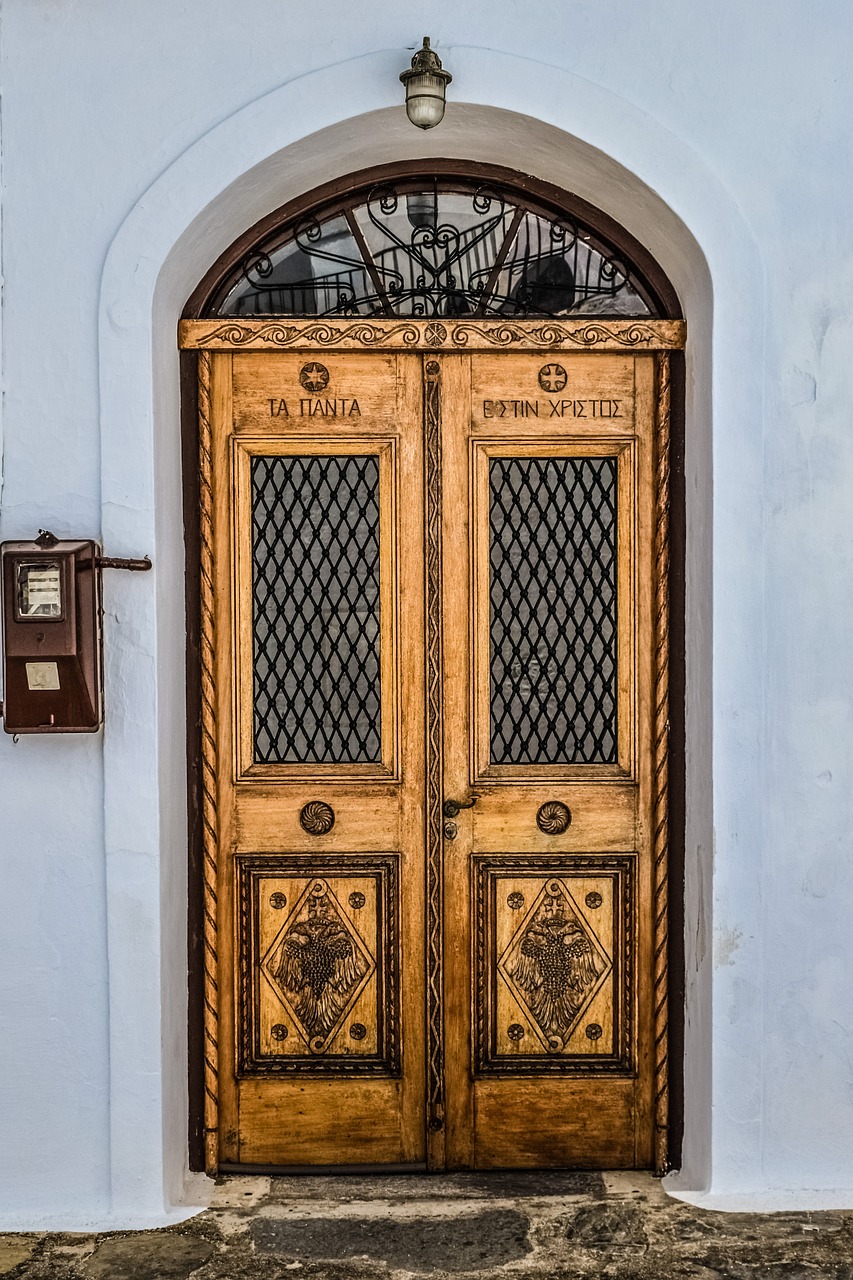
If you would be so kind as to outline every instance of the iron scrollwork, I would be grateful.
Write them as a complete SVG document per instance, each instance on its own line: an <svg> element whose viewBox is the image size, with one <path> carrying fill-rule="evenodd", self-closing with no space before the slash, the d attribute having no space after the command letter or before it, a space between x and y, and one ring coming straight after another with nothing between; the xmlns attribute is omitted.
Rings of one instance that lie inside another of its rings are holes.
<svg viewBox="0 0 853 1280"><path fill-rule="evenodd" d="M575 316L650 317L656 314L649 292L612 247L579 223L530 204L518 194L489 185L474 186L433 177L416 184L382 185L364 195L337 202L275 232L245 256L240 275L216 311L221 316L295 315L325 317L508 318ZM435 325L429 344L442 345L442 326Z"/></svg>

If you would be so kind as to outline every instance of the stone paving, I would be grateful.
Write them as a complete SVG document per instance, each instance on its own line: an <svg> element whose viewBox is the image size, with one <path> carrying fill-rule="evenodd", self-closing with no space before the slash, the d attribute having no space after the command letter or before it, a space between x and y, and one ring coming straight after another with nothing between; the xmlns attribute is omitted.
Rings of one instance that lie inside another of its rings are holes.
<svg viewBox="0 0 853 1280"><path fill-rule="evenodd" d="M708 1280L853 1280L853 1211L763 1215L710 1213L670 1199L651 1176L639 1174L497 1173L382 1177L222 1178L209 1210L175 1228L145 1232L0 1236L0 1276L23 1280L291 1280L411 1280L465 1277L469 1280Z"/></svg>

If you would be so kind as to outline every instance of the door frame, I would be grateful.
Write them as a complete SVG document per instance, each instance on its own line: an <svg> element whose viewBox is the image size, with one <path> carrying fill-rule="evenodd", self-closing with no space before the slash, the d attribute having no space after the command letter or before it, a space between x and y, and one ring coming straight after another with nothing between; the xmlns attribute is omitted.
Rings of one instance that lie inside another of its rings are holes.
<svg viewBox="0 0 853 1280"><path fill-rule="evenodd" d="M193 294L181 325L182 454L186 559L187 680L188 879L189 1168L215 1173L218 1160L217 958L215 861L216 833L210 453L209 375L212 351L260 348L316 351L371 349L450 352L501 349L655 352L656 381L655 530L654 888L655 1160L658 1173L679 1166L683 1131L685 731L685 653L684 326L672 287L644 249L608 217L566 194L547 187L549 200L596 223L635 262L639 254L646 273L652 267L673 319L651 321L594 319L493 321L335 320L290 317L256 320L198 319L218 282L264 228L295 216L294 201L245 234L220 258ZM453 171L501 180L508 172L455 162ZM432 1035L428 1088L435 1091L441 1044ZM430 927L429 966L441 966L440 938ZM428 876L439 875L435 852L441 838L428 836ZM380 171L386 180L424 170L413 163ZM334 187L337 192L364 183L365 175L355 175ZM429 404L436 400L425 394L425 423L429 467ZM326 187L311 197L314 204L334 193ZM523 179L540 197L547 185ZM433 809L435 786L428 782L428 806Z"/></svg>

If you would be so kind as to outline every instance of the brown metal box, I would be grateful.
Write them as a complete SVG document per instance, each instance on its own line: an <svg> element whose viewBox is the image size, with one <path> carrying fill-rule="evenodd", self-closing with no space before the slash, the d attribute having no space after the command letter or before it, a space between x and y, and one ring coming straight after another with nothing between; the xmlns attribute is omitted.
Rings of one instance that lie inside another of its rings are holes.
<svg viewBox="0 0 853 1280"><path fill-rule="evenodd" d="M42 542L7 542L0 545L2 570L3 664L4 695L3 726L7 733L91 732L98 730L102 720L101 604L99 550L94 541L56 541L49 545L42 538Z"/></svg>

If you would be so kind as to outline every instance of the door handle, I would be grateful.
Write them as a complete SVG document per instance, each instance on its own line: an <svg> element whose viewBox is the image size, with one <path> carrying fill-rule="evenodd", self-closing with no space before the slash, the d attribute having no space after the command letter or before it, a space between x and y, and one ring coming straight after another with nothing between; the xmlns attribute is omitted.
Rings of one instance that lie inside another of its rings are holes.
<svg viewBox="0 0 853 1280"><path fill-rule="evenodd" d="M472 808L476 803L480 793L472 793L470 799L466 801L458 801L451 799L446 799L443 806L443 813L446 819L452 819L456 817L461 810Z"/></svg>

